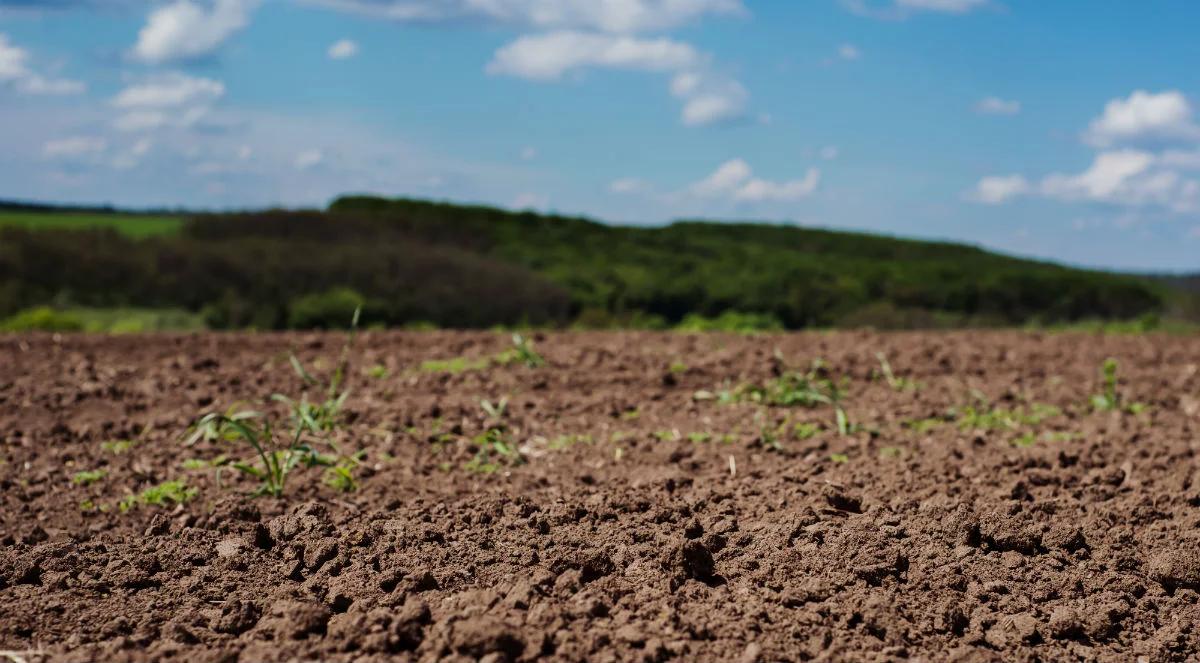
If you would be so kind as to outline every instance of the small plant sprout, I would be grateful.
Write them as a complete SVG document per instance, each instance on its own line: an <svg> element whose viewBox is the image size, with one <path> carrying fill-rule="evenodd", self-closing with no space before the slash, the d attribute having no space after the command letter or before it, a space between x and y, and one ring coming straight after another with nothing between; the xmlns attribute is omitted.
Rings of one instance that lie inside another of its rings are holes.
<svg viewBox="0 0 1200 663"><path fill-rule="evenodd" d="M514 444L507 437L501 428L491 428L475 438L473 442L477 448L476 454L464 467L469 471L484 474L490 474L495 472L505 465L513 466L522 464L525 460Z"/></svg>
<svg viewBox="0 0 1200 663"><path fill-rule="evenodd" d="M168 506L182 504L190 500L198 493L197 489L189 487L184 482L176 480L170 480L155 486L150 487L135 495L129 495L120 501L119 508L121 512L126 512L137 506Z"/></svg>
<svg viewBox="0 0 1200 663"><path fill-rule="evenodd" d="M341 492L353 492L359 487L354 473L366 456L366 451L360 451L352 455L340 458L336 463L326 469L324 476L324 484Z"/></svg>
<svg viewBox="0 0 1200 663"><path fill-rule="evenodd" d="M896 391L906 391L915 390L917 386L916 383L906 378L896 376L885 354L879 351L876 355L880 365L880 373L891 388Z"/></svg>
<svg viewBox="0 0 1200 663"><path fill-rule="evenodd" d="M331 465L306 440L305 434L313 430L307 420L297 420L286 446L281 446L276 432L269 419L261 413L252 411L238 411L224 414L211 413L205 416L195 425L187 443L194 444L200 440L242 443L250 447L257 456L257 462L235 461L229 466L240 472L258 479L261 483L255 494L282 497L288 476L300 466L309 467L320 465Z"/></svg>
<svg viewBox="0 0 1200 663"><path fill-rule="evenodd" d="M389 373L387 367L382 364L375 364L367 370L367 375L374 379L383 379L387 377Z"/></svg>
<svg viewBox="0 0 1200 663"><path fill-rule="evenodd" d="M273 394L271 399L284 404L292 411L292 417L298 422L302 422L312 430L331 431L341 425L342 409L349 395L349 390L342 388L349 369L349 356L356 338L361 308L357 308L354 313L349 333L341 351L338 363L327 384L321 384L303 365L297 356L293 353L289 355L289 361L294 370L307 386L322 386L325 393L325 400L320 403L310 403L306 392L297 400L282 394Z"/></svg>
<svg viewBox="0 0 1200 663"><path fill-rule="evenodd" d="M87 471L80 471L73 475L72 479L72 483L79 486L88 486L103 479L107 473L103 470L91 470Z"/></svg>
<svg viewBox="0 0 1200 663"><path fill-rule="evenodd" d="M1146 406L1141 403L1127 403L1119 392L1118 363L1116 359L1110 357L1103 362L1100 371L1102 379L1102 393L1093 395L1091 401L1093 409L1097 411L1120 411L1137 414L1144 410Z"/></svg>
<svg viewBox="0 0 1200 663"><path fill-rule="evenodd" d="M512 348L497 357L496 362L505 365L514 362L519 362L530 368L539 368L545 365L545 359L534 349L533 342L519 333L513 333L512 338Z"/></svg>
<svg viewBox="0 0 1200 663"><path fill-rule="evenodd" d="M508 399L503 397L494 403L486 399L481 401L481 407L488 416L490 418L494 420L502 420L505 416L507 411Z"/></svg>

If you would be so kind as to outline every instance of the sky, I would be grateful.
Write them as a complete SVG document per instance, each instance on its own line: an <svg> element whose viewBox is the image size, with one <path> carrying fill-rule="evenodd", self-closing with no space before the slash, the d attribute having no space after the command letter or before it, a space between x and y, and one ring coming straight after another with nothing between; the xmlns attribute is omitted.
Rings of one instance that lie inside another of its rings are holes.
<svg viewBox="0 0 1200 663"><path fill-rule="evenodd" d="M1187 0L436 0L0 0L0 198L142 207L237 208L323 206L339 194L352 192L482 203L647 225L683 218L766 221L967 242L998 250L1078 265L1141 271L1200 271L1200 2Z"/></svg>

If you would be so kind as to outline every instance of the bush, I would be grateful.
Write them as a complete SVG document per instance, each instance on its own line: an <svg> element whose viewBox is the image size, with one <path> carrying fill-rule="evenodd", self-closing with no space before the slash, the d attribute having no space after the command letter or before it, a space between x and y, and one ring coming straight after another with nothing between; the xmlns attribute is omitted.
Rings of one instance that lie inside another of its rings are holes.
<svg viewBox="0 0 1200 663"><path fill-rule="evenodd" d="M65 332L82 331L84 327L84 321L71 313L61 312L49 307L35 307L20 312L4 321L0 321L0 331L15 332L44 331Z"/></svg>
<svg viewBox="0 0 1200 663"><path fill-rule="evenodd" d="M293 300L289 306L288 326L295 329L338 329L349 328L355 311L363 307L366 301L363 296L349 288L334 288L321 293L307 295Z"/></svg>

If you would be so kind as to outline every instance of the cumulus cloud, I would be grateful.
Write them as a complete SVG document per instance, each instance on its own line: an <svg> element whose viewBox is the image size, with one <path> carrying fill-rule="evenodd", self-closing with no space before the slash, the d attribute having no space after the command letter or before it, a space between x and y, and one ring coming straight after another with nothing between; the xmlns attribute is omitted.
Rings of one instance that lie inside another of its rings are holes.
<svg viewBox="0 0 1200 663"><path fill-rule="evenodd" d="M732 78L713 72L707 65L709 58L688 44L667 38L644 38L622 35L568 31L556 32L521 37L498 50L486 69L490 74L514 76L537 81L557 81L570 73L592 68L630 70L673 74L669 87L670 92L684 103L680 118L686 126L703 126L740 117L743 113L748 96L743 86Z"/></svg>
<svg viewBox="0 0 1200 663"><path fill-rule="evenodd" d="M295 157L294 165L297 170L308 170L316 167L322 164L325 159L324 153L321 150L314 149L301 152Z"/></svg>
<svg viewBox="0 0 1200 663"><path fill-rule="evenodd" d="M511 205L512 209L523 210L532 210L545 209L549 207L549 199L547 196L535 193L525 192L516 196Z"/></svg>
<svg viewBox="0 0 1200 663"><path fill-rule="evenodd" d="M926 12L961 15L989 6L992 0L842 0L843 6L851 12L866 17L890 20L897 20L905 18L913 13Z"/></svg>
<svg viewBox="0 0 1200 663"><path fill-rule="evenodd" d="M975 111L982 115L1015 115L1020 113L1022 107L1020 102L1015 100L1007 100L993 96L989 96L979 101L975 106Z"/></svg>
<svg viewBox="0 0 1200 663"><path fill-rule="evenodd" d="M986 204L1000 204L1021 196L1035 196L1070 203L1095 203L1129 208L1156 207L1178 213L1200 212L1200 180L1193 174L1200 169L1200 148L1193 147L1200 139L1200 129L1192 120L1192 110L1186 98L1176 91L1154 94L1136 90L1130 97L1110 100L1101 116L1092 121L1083 135L1084 142L1098 148L1091 164L1079 173L1050 173L1035 183L1020 175L983 177L967 195L969 199Z"/></svg>
<svg viewBox="0 0 1200 663"><path fill-rule="evenodd" d="M1124 99L1115 99L1108 102L1101 116L1092 121L1085 135L1086 142L1097 147L1108 147L1120 144L1141 144L1170 142L1179 140L1200 141L1200 128L1193 119L1193 109L1188 99L1176 89L1154 94L1139 89Z"/></svg>
<svg viewBox="0 0 1200 663"><path fill-rule="evenodd" d="M545 30L571 29L615 33L629 33L663 31L678 27L708 15L737 15L746 12L741 0L308 0L308 2L336 9L352 11L403 22L453 22L478 21Z"/></svg>
<svg viewBox="0 0 1200 663"><path fill-rule="evenodd" d="M636 178L620 178L610 183L609 187L609 191L615 194L624 195L633 195L647 193L652 190L651 185L643 180Z"/></svg>
<svg viewBox="0 0 1200 663"><path fill-rule="evenodd" d="M985 204L1001 204L1019 196L1027 194L1031 188L1027 179L1019 174L1009 176L991 176L982 178L977 184L974 190L968 194L968 199Z"/></svg>
<svg viewBox="0 0 1200 663"><path fill-rule="evenodd" d="M555 80L572 71L591 67L651 71L672 71L694 66L701 57L690 45L665 38L647 39L626 36L565 31L522 37L498 50L487 67L488 73L509 75L536 80Z"/></svg>
<svg viewBox="0 0 1200 663"><path fill-rule="evenodd" d="M811 167L803 178L787 181L777 182L754 177L753 170L745 160L736 158L722 164L710 175L691 186L690 191L693 195L703 198L725 198L740 202L792 202L807 197L816 191L820 180L820 170Z"/></svg>
<svg viewBox="0 0 1200 663"><path fill-rule="evenodd" d="M43 155L48 158L75 158L96 155L103 152L107 149L107 142L104 138L92 136L73 136L49 141L43 147Z"/></svg>
<svg viewBox="0 0 1200 663"><path fill-rule="evenodd" d="M28 51L13 44L5 34L0 33L0 86L11 86L20 93L34 95L61 95L78 94L85 91L86 87L82 82L66 79L48 78L31 70L29 65L30 55Z"/></svg>
<svg viewBox="0 0 1200 663"><path fill-rule="evenodd" d="M170 4L159 7L152 11L140 32L132 53L136 59L150 63L160 63L195 59L210 56L229 39L248 25L251 15L259 0L212 0L211 4L199 4L190 0L178 0Z"/></svg>
<svg viewBox="0 0 1200 663"><path fill-rule="evenodd" d="M225 95L225 86L221 81L200 77L194 77L179 73L171 73L151 77L141 82L127 86L112 99L111 105L122 112L113 123L119 130L130 132L148 131L166 126L192 126L209 112L211 105Z"/></svg>
<svg viewBox="0 0 1200 663"><path fill-rule="evenodd" d="M341 60L352 58L358 54L359 50L359 46L355 41L347 39L342 39L331 45L327 50L327 54L330 59Z"/></svg>

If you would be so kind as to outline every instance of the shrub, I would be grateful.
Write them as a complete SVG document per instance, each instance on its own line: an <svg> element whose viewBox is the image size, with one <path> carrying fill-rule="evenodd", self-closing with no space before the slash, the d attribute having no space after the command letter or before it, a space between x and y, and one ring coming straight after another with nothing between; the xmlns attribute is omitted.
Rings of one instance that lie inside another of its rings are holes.
<svg viewBox="0 0 1200 663"><path fill-rule="evenodd" d="M333 288L322 293L307 295L293 300L289 306L288 327L302 329L318 328L323 329L333 329L346 328L347 324L364 305L365 301L362 295L349 288Z"/></svg>
<svg viewBox="0 0 1200 663"><path fill-rule="evenodd" d="M78 316L43 306L24 310L5 320L0 323L0 331L18 332L39 331L70 332L84 330L84 322Z"/></svg>

